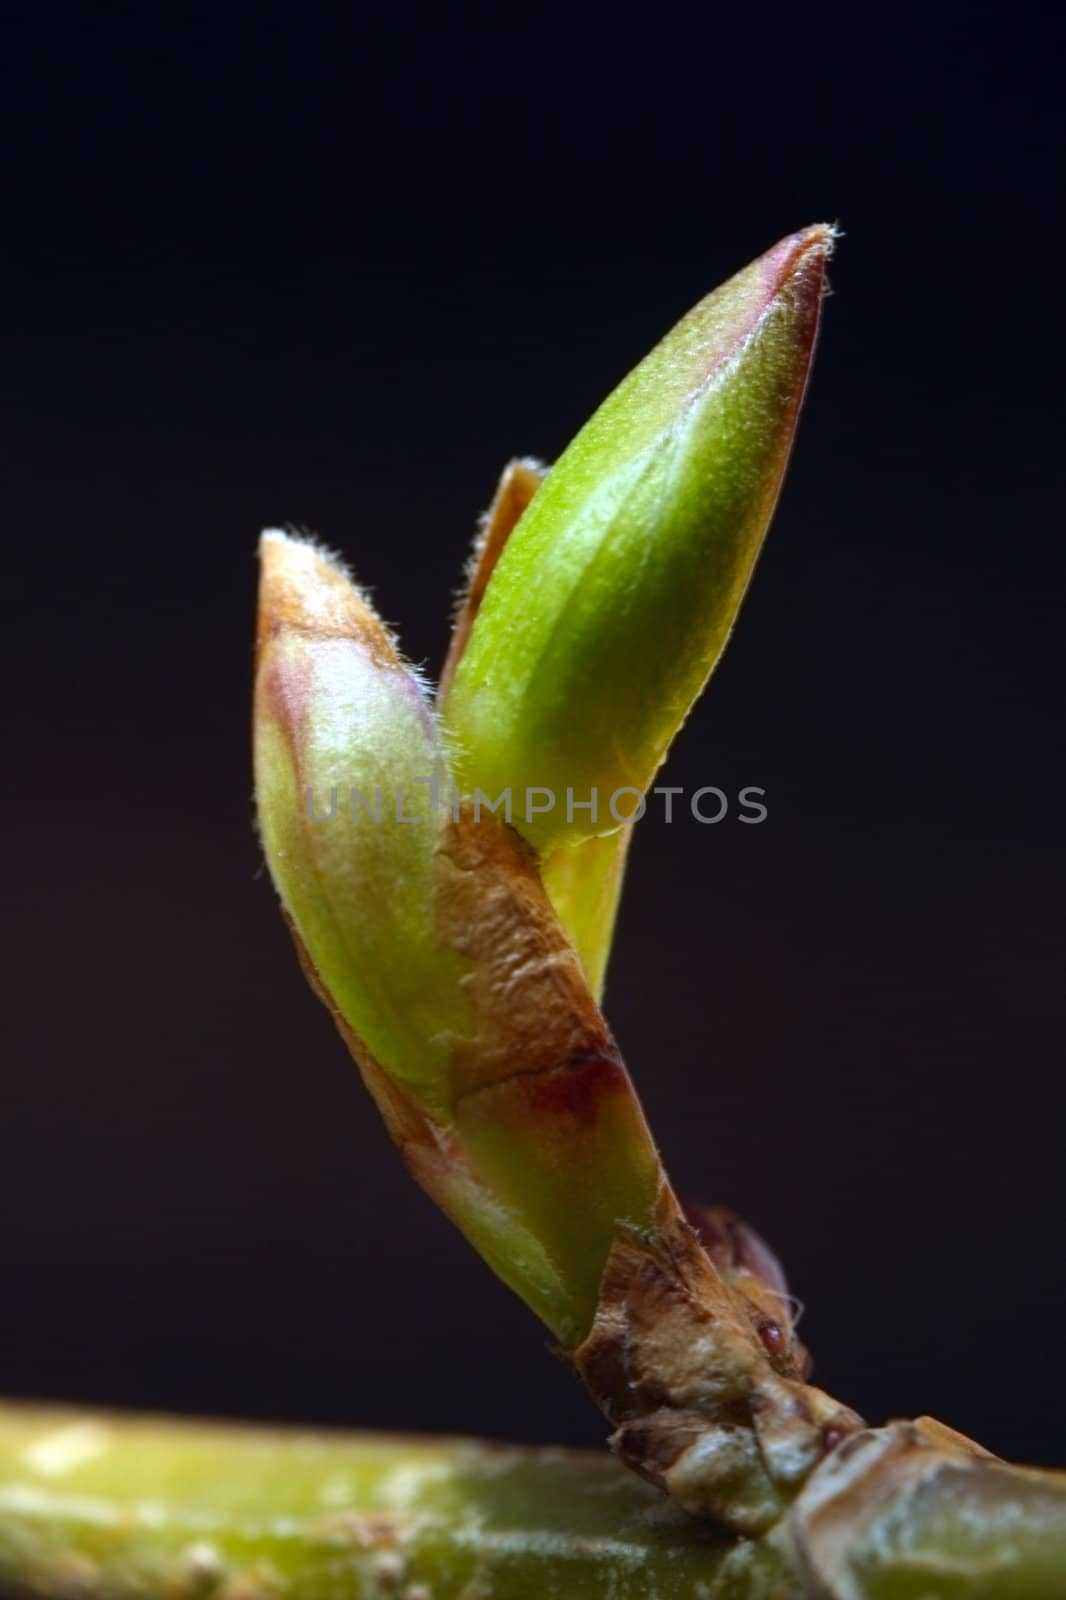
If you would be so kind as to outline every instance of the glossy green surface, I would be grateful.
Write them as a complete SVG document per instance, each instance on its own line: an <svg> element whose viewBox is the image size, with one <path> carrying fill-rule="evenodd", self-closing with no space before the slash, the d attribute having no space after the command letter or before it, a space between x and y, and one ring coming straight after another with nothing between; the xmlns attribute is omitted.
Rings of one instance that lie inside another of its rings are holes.
<svg viewBox="0 0 1066 1600"><path fill-rule="evenodd" d="M607 1457L498 1447L467 1441L311 1434L15 1409L0 1410L0 1593L10 1600L46 1595L120 1600L159 1600L212 1595L217 1600L543 1600L759 1600L799 1592L770 1586L782 1563L769 1552L703 1532Z"/></svg>

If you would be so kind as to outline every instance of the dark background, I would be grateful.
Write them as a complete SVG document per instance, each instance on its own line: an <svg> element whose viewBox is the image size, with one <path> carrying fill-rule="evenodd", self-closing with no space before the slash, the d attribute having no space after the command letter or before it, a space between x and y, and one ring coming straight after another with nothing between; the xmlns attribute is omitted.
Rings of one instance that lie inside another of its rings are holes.
<svg viewBox="0 0 1066 1600"><path fill-rule="evenodd" d="M1057 230L1058 60L1025 9L952 6L683 12L670 6L562 22L471 10L379 21L268 4L215 11L36 10L5 27L3 372L5 733L5 1029L0 1154L0 1390L83 1401L583 1442L604 1431L536 1327L408 1181L327 1019L299 976L253 841L247 728L256 531L265 521L307 524L345 551L416 659L438 668L465 544L502 461L517 450L552 457L620 376L694 300L788 230L827 217L844 226L809 407L774 532L730 653L672 756L670 782L765 785L771 814L762 828L645 825L635 855L607 1004L679 1188L750 1215L788 1263L822 1381L873 1417L928 1409L1006 1453L1063 1462L1063 1227L1061 610L1062 239Z"/></svg>

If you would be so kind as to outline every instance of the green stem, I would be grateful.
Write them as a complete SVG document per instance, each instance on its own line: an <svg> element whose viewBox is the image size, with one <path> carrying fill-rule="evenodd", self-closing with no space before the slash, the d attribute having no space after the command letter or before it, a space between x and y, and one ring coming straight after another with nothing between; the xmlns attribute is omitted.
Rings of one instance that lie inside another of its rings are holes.
<svg viewBox="0 0 1066 1600"><path fill-rule="evenodd" d="M505 1447L470 1441L307 1433L13 1407L0 1409L0 1595L6 1600L43 1596L100 1600L200 1600L483 1600L657 1600L800 1595L800 1586L773 1587L785 1561L768 1549L704 1531L607 1456Z"/></svg>
<svg viewBox="0 0 1066 1600"><path fill-rule="evenodd" d="M893 1424L855 1436L823 1462L775 1531L755 1541L714 1531L683 1513L606 1456L549 1449L522 1449L462 1440L311 1433L12 1406L0 1408L0 1600L677 1600L1059 1600L1066 1591L1066 1476L1007 1466L930 1421Z"/></svg>

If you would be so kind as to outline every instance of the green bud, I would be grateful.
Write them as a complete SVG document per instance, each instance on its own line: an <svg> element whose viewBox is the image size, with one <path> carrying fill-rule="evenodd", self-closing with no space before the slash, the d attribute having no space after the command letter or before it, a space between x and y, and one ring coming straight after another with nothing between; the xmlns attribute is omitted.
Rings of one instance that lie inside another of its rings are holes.
<svg viewBox="0 0 1066 1600"><path fill-rule="evenodd" d="M532 463L511 464L486 524L449 662L442 737L426 693L344 571L306 542L265 535L256 688L256 781L263 846L310 981L333 1013L411 1171L497 1272L545 1320L614 1426L617 1452L686 1507L752 1535L764 1531L835 1442L860 1426L857 1416L809 1387L759 1273L719 1269L684 1219L591 986L600 985L629 832L614 804L620 789L640 797L727 639L773 507L807 376L831 231L818 227L785 241L697 308L612 396L545 479ZM510 791L514 825L478 808L478 793L491 802ZM552 800L531 820L526 791L539 789Z"/></svg>
<svg viewBox="0 0 1066 1600"><path fill-rule="evenodd" d="M259 633L254 722L256 789L262 842L275 883L292 926L335 1010L391 1077L408 1086L425 1105L442 1107L448 1060L447 1034L469 1025L458 984L459 963L442 952L432 930L433 870L442 814L433 812L431 783L443 793L449 781L429 698L418 678L402 663L386 630L339 564L312 544L271 530L262 539Z"/></svg>
<svg viewBox="0 0 1066 1600"><path fill-rule="evenodd" d="M540 850L618 830L608 803L617 790L646 791L672 740L725 646L765 536L788 457L816 335L832 229L817 225L786 239L699 304L618 387L550 470L497 559L442 708L462 787L492 796L512 791L514 825ZM600 795L597 815L580 807L594 789ZM551 793L552 806L536 793L531 814L524 797L537 790ZM631 794L618 802L624 812L636 803Z"/></svg>
<svg viewBox="0 0 1066 1600"><path fill-rule="evenodd" d="M272 532L263 536L255 716L256 791L263 848L308 978L330 1009L411 1171L503 1279L538 1313L563 1343L574 1344L587 1332L618 1223L651 1227L666 1183L634 1090L565 935L554 916L529 849L491 815L479 820L457 806L428 695L342 567L310 543Z"/></svg>

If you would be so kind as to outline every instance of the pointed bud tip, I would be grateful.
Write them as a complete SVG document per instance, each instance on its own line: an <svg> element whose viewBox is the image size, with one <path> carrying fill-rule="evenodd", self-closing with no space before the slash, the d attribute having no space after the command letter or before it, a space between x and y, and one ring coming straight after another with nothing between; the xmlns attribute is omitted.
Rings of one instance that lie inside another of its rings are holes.
<svg viewBox="0 0 1066 1600"><path fill-rule="evenodd" d="M834 224L818 222L783 238L761 258L770 294L792 291L804 285L816 290L820 299L822 293L826 265L833 253L840 232Z"/></svg>
<svg viewBox="0 0 1066 1600"><path fill-rule="evenodd" d="M315 639L352 639L362 644L380 665L397 665L397 656L388 632L358 589L341 560L308 537L295 536L278 529L266 529L260 539L260 578L257 647L260 652L269 639L288 629Z"/></svg>
<svg viewBox="0 0 1066 1600"><path fill-rule="evenodd" d="M786 237L782 243L790 245L800 254L812 250L820 250L826 254L831 254L835 246L835 242L842 234L836 223L821 222L807 226Z"/></svg>

